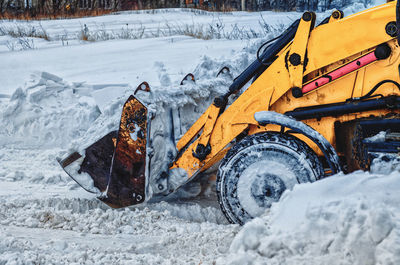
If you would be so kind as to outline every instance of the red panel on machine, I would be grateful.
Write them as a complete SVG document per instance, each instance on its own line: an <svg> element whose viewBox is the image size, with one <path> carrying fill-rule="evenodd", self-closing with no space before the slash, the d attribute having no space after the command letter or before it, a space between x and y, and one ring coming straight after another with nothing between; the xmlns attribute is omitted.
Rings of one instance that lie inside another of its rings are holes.
<svg viewBox="0 0 400 265"><path fill-rule="evenodd" d="M332 72L317 79L312 82L305 85L302 89L303 94L311 91L326 84L343 76L358 69L367 65L377 60L377 57L376 57L374 52L372 52L368 54L352 62L351 62L344 66L337 69Z"/></svg>

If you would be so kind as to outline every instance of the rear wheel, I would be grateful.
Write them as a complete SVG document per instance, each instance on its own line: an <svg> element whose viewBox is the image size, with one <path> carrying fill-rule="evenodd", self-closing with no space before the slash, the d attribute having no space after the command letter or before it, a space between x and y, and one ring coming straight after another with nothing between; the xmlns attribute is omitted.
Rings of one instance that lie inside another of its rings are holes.
<svg viewBox="0 0 400 265"><path fill-rule="evenodd" d="M312 182L320 178L324 173L322 165L314 151L309 146L299 139L291 135L274 132L267 132L251 135L246 137L229 150L219 167L216 186L219 203L224 214L231 223L243 224L249 220L260 215L275 202L279 200L283 192L287 189L292 189L295 184L308 182Z"/></svg>

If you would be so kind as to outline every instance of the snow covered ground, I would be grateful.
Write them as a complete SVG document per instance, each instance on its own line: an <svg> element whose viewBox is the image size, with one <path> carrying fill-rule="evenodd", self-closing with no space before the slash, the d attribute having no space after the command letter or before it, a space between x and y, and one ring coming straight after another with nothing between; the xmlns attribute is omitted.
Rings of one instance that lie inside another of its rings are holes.
<svg viewBox="0 0 400 265"><path fill-rule="evenodd" d="M177 200L118 210L110 209L78 186L63 171L55 159L66 154L69 148L85 143L91 143L94 138L116 128L124 99L143 81L148 81L156 94L179 98L192 97L199 99L226 87L228 80L214 76L223 65L228 65L235 76L253 60L260 38L205 40L182 35L160 36L153 33L161 28L165 30L165 22L208 26L223 20L226 32L236 25L243 29L262 32L259 13L211 14L172 10L155 13L126 13L101 17L40 22L51 40L33 39L35 49L9 49L11 43L19 40L8 35L0 37L0 264L214 264L368 264L400 264L400 222L399 209L400 167L398 162L389 165L379 160L372 173L357 172L347 176L336 176L311 184L298 185L264 215L241 227L227 223L216 202L215 194L211 189L200 197L189 200ZM146 31L146 39L119 39L90 42L81 41L76 38L85 24L92 32L97 26L117 35L127 25L132 28L139 21ZM300 13L286 13L262 12L263 20L268 22L273 30L291 23ZM183 76L192 71L197 78L196 85L177 86ZM0 27L30 24L40 27L38 22L0 21ZM271 30L272 35L279 33Z"/></svg>

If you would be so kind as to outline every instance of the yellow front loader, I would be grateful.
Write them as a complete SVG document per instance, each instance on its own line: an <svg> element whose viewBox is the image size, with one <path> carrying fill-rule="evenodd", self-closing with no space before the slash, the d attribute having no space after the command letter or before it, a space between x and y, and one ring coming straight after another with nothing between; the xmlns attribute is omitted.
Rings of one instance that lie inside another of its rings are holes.
<svg viewBox="0 0 400 265"><path fill-rule="evenodd" d="M179 120L174 114L164 121L171 132L162 140L157 140L154 131L155 116L140 99L140 95L150 90L146 82L124 104L118 131L111 132L84 150L75 152L59 162L68 174L87 190L98 193L98 198L113 208L124 207L162 198L178 190L185 184L210 177L205 173L217 168L216 190L221 208L230 222L242 224L248 220L261 214L274 202L278 201L284 190L290 189L297 183L311 182L342 171L346 173L359 169L368 170L373 158L385 156L397 158L400 148L400 78L399 17L400 5L394 1L345 17L338 9L316 26L316 15L311 12L306 12L278 37L262 46L257 53L257 59L234 80L227 93L216 97L208 108L180 138L173 132ZM243 87L250 82L250 86L241 93Z"/></svg>

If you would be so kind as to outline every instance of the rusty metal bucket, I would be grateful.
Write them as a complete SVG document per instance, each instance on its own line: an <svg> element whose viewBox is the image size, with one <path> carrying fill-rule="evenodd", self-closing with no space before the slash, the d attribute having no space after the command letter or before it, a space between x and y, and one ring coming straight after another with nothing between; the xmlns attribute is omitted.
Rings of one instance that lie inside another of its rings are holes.
<svg viewBox="0 0 400 265"><path fill-rule="evenodd" d="M148 128L148 111L146 106L133 96L130 96L124 105L122 112L121 119L118 131L112 131L96 142L84 150L84 155L76 152L59 161L60 164L67 174L86 190L93 193L97 193L100 200L114 208L124 207L141 203L146 200L146 175L148 162L146 153Z"/></svg>

